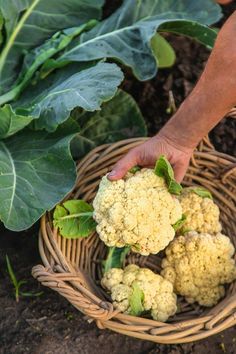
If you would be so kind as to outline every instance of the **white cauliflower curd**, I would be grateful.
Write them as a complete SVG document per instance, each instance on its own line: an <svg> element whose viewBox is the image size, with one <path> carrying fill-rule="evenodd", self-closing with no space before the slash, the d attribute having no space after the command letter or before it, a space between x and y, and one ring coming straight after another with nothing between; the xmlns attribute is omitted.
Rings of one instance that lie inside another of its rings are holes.
<svg viewBox="0 0 236 354"><path fill-rule="evenodd" d="M124 179L111 182L105 175L100 182L99 189L93 202L94 212L94 218L97 223L97 232L102 241L108 246L112 246L121 247L130 245L132 250L143 255L155 254L164 249L175 236L175 232L173 226L182 216L182 209L178 199L170 194L163 178L156 175L153 170L144 168L134 174L128 173Z"/></svg>
<svg viewBox="0 0 236 354"><path fill-rule="evenodd" d="M199 196L194 191L194 186L189 188L184 188L179 198L182 207L183 213L186 217L186 219L182 230L193 231L212 234L220 232L222 228L219 220L220 212L218 207L211 198Z"/></svg>
<svg viewBox="0 0 236 354"><path fill-rule="evenodd" d="M235 261L232 257L234 253L234 247L229 238L221 233L215 235L211 235L206 233L198 233L193 231L188 233L183 236L179 236L172 241L165 251L166 255L162 262L162 270L161 275L172 283L174 287L174 291L178 294L184 296L189 303L197 302L201 305L206 306L213 306L224 296L225 292L223 284L232 282L236 277L236 268Z"/></svg>
<svg viewBox="0 0 236 354"><path fill-rule="evenodd" d="M138 315L145 311L151 312L153 319L164 322L171 316L174 315L177 309L176 300L176 296L174 293L172 284L161 276L152 272L150 269L137 267L139 266L132 264L123 269L113 268L104 274L104 276L101 281L102 286L110 292L114 307L123 312L134 315Z"/></svg>

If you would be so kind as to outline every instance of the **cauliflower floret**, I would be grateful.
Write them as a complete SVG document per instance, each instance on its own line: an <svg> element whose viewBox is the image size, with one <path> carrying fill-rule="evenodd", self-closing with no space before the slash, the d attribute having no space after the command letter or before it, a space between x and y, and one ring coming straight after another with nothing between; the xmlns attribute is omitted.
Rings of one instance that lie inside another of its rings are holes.
<svg viewBox="0 0 236 354"><path fill-rule="evenodd" d="M173 291L173 286L170 282L159 275L154 273L149 268L141 268L136 265L132 264L127 266L124 270L116 268L111 269L105 273L101 281L102 286L106 289L110 291L114 307L121 311L129 314L132 311L130 301L133 291L133 285L136 283L143 294L142 305L142 311L149 311L154 319L160 321L165 322L170 316L174 315L177 309L176 302L177 298Z"/></svg>
<svg viewBox="0 0 236 354"><path fill-rule="evenodd" d="M204 198L198 195L194 192L192 187L188 188L185 188L179 197L180 203L182 207L183 214L187 217L182 230L195 231L202 233L208 233L212 234L220 232L222 228L219 220L220 212L218 207L212 199L204 197Z"/></svg>
<svg viewBox="0 0 236 354"><path fill-rule="evenodd" d="M142 169L134 174L128 173L124 179L112 182L108 180L106 176L102 178L97 194L93 202L94 212L94 217L97 223L97 231L102 241L108 246L122 247L130 244L132 251L137 252L143 255L155 254L166 247L175 236L175 232L173 226L182 216L182 209L179 200L170 194L163 178L156 175L152 169Z"/></svg>
<svg viewBox="0 0 236 354"><path fill-rule="evenodd" d="M206 233L198 233L193 231L181 236L175 238L166 249L166 257L162 262L162 270L161 275L172 283L177 294L184 296L189 303L197 302L203 306L214 306L224 295L224 289L223 284L232 282L236 277L236 268L235 261L231 258L234 253L234 247L229 238L221 233L215 235L211 235Z"/></svg>
<svg viewBox="0 0 236 354"><path fill-rule="evenodd" d="M118 268L113 268L108 272L106 273L106 277L103 277L101 281L101 285L109 290L111 290L113 286L122 282L123 276L123 270Z"/></svg>

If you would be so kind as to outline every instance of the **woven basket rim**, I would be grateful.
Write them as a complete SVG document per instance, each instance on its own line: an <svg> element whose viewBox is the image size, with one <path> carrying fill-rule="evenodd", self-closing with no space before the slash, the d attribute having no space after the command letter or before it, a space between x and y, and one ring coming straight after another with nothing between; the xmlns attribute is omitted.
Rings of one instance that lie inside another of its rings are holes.
<svg viewBox="0 0 236 354"><path fill-rule="evenodd" d="M232 294L228 296L213 308L198 314L193 318L185 318L180 315L178 321L163 323L149 319L122 314L115 310L110 302L106 300L101 292L90 276L83 271L81 267L76 268L71 260L76 258L76 253L80 245L75 246L75 242L66 240L58 235L57 230L50 228L51 212L42 216L39 237L39 248L43 265L38 265L33 268L32 273L35 278L44 285L49 287L58 292L65 297L78 309L96 322L99 328L108 328L116 332L138 338L156 342L174 344L191 342L210 336L236 324L236 282L231 286ZM236 158L216 151L206 137L201 143L193 155L189 172L186 177L185 185L191 185L191 176L201 168L205 169L204 182L209 190L218 198L224 210L226 220L236 234L236 226L232 216L235 209L236 198L235 194L236 186ZM90 189L96 179L100 178L116 160L120 156L131 148L143 142L147 138L133 138L120 141L116 143L101 145L94 149L76 165L79 172L75 189L67 195L66 199L78 196L82 191L85 198L89 199ZM220 186L217 191L211 178L212 171L219 165L221 169L218 177ZM91 249L94 244L89 237L88 241L83 241L86 245L86 251ZM195 176L196 183L202 184L203 176ZM93 170L97 167L98 159L100 168L98 177ZM97 261L95 257L91 262ZM93 173L88 172L89 168Z"/></svg>

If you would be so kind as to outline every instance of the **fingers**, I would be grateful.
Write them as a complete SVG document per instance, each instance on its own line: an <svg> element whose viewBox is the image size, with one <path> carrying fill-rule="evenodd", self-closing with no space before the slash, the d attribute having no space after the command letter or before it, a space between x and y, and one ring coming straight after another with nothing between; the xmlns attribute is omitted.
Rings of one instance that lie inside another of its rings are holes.
<svg viewBox="0 0 236 354"><path fill-rule="evenodd" d="M189 164L189 160L187 159L186 161L178 163L177 164L173 166L174 170L175 178L178 183L181 183L185 175Z"/></svg>
<svg viewBox="0 0 236 354"><path fill-rule="evenodd" d="M228 4L232 2L232 0L216 0L216 2L222 5L224 5Z"/></svg>
<svg viewBox="0 0 236 354"><path fill-rule="evenodd" d="M130 169L136 165L138 164L138 155L134 150L132 151L131 151L120 160L119 160L108 175L108 179L112 181L117 180L123 178L128 171Z"/></svg>

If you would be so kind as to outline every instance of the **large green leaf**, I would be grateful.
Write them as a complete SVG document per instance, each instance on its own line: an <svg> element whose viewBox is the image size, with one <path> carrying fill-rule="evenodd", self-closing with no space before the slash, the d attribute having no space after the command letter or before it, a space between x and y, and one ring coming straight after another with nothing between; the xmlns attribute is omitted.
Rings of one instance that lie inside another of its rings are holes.
<svg viewBox="0 0 236 354"><path fill-rule="evenodd" d="M28 116L17 115L9 104L7 104L2 107L0 107L0 139L2 139L10 136L14 134L18 131L22 129L26 126L32 121L32 117L30 115Z"/></svg>
<svg viewBox="0 0 236 354"><path fill-rule="evenodd" d="M72 188L76 179L75 166L70 153L69 145L73 136L60 137L41 132L31 132L25 131L12 137L0 142L0 218L6 227L15 231L19 231L30 227L46 210L50 209L62 199Z"/></svg>
<svg viewBox="0 0 236 354"><path fill-rule="evenodd" d="M94 66L71 75L68 70L60 71L53 81L50 77L42 81L37 86L30 86L24 92L20 99L14 104L14 108L17 114L28 115L39 119L35 121L35 126L38 130L44 128L52 132L60 124L68 118L72 109L76 107L81 107L86 110L90 111L99 110L102 102L111 99L114 95L119 85L123 78L123 74L116 64L103 63L99 63Z"/></svg>
<svg viewBox="0 0 236 354"><path fill-rule="evenodd" d="M0 46L2 44L3 40L3 35L2 30L4 22L4 20L0 11Z"/></svg>
<svg viewBox="0 0 236 354"><path fill-rule="evenodd" d="M6 91L16 77L16 69L23 53L28 50L39 45L53 34L59 30L80 25L87 22L88 20L100 18L101 12L101 8L104 2L103 0L50 0L0 0L0 10L5 21L5 28L7 40L0 57L0 91Z"/></svg>
<svg viewBox="0 0 236 354"><path fill-rule="evenodd" d="M212 28L210 28L207 26L194 21L187 21L181 20L183 21L174 21L162 24L159 28L159 31L167 32L186 36L192 38L208 47L210 49L212 49L217 36L217 30Z"/></svg>
<svg viewBox="0 0 236 354"><path fill-rule="evenodd" d="M109 143L128 138L142 136L146 136L147 132L146 126L141 111L133 98L127 93L119 89L117 93L110 101L103 104L101 110L94 113L79 110L75 110L72 114L73 119L77 122L77 128L79 132L72 141L71 147L73 156L80 157L82 156L92 148L103 143Z"/></svg>
<svg viewBox="0 0 236 354"><path fill-rule="evenodd" d="M154 76L157 70L157 64L151 49L150 41L160 26L166 23L175 22L184 20L197 21L203 24L211 24L217 21L221 16L220 7L209 0L178 0L167 0L163 1L157 0L125 0L123 4L114 14L97 25L90 31L81 35L79 39L74 39L62 55L58 56L57 63L63 63L69 61L83 61L99 59L104 57L115 58L131 67L138 79L143 80L149 79ZM208 31L207 26L204 31Z"/></svg>
<svg viewBox="0 0 236 354"><path fill-rule="evenodd" d="M71 28L60 31L55 33L51 38L47 40L40 46L32 49L25 55L22 67L14 86L11 90L0 96L0 105L13 100L18 96L29 82L39 67L44 64L45 61L64 48L69 44L74 37L79 35L82 31L90 29L98 22L94 20L90 20L89 22L78 27ZM49 68L46 69L49 71Z"/></svg>

